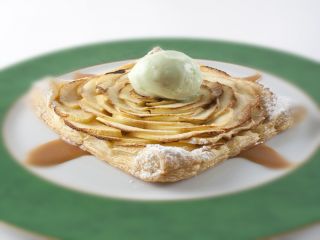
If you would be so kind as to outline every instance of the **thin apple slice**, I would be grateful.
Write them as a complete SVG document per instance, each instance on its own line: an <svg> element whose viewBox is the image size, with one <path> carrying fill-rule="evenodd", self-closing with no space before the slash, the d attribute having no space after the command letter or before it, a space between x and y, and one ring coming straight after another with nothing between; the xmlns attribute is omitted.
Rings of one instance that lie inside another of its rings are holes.
<svg viewBox="0 0 320 240"><path fill-rule="evenodd" d="M122 71L120 72L115 71L113 72L107 73L103 75L102 75L95 79L96 86L95 87L97 92L99 93L103 93L107 91L107 89L115 83L115 81L119 80L119 79L124 77L125 75Z"/></svg>
<svg viewBox="0 0 320 240"><path fill-rule="evenodd" d="M61 105L62 104L55 103L54 110L56 113L58 115L64 118L65 119L82 123L88 123L94 119L95 117L93 114L86 112L80 109L75 109Z"/></svg>
<svg viewBox="0 0 320 240"><path fill-rule="evenodd" d="M108 126L119 129L125 132L145 132L150 133L156 135L170 135L179 133L179 130L162 130L146 129L133 126L131 126L117 122L116 122L110 117L104 116L106 117L97 117L96 120Z"/></svg>
<svg viewBox="0 0 320 240"><path fill-rule="evenodd" d="M86 124L68 120L65 120L65 124L74 129L79 131L84 132L92 136L102 139L112 140L117 139L122 137L122 135L121 130L115 128L109 127L96 121L90 122L90 124Z"/></svg>
<svg viewBox="0 0 320 240"><path fill-rule="evenodd" d="M80 80L76 80L66 83L62 84L62 85L59 92L59 101L63 104L69 107L74 108L78 108L79 106L79 101L81 98L81 97L78 93L78 88L79 88L85 83L89 80L85 79L78 79Z"/></svg>

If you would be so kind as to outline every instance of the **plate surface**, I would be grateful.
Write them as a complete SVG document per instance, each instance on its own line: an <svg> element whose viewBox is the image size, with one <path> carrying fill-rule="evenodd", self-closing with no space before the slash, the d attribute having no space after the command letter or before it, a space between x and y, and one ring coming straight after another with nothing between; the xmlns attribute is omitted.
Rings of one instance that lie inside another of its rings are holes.
<svg viewBox="0 0 320 240"><path fill-rule="evenodd" d="M6 145L14 157L22 164L34 173L57 184L81 191L107 197L141 200L170 200L193 199L207 197L214 197L255 187L284 175L296 168L280 170L269 169L243 159L235 158L229 161L225 161L217 167L210 169L194 178L171 184L156 184L146 183L116 169L92 156L86 156L70 162L53 167L43 168L31 167L24 164L27 153L33 148L41 144L59 138L51 130L36 117L28 103L26 97L22 97L11 109L4 123L4 139ZM320 122L320 115L316 105L304 93L288 83L267 73L263 73L261 82L279 96L283 96L292 99L293 103L305 106L308 111L306 118L301 124L272 139L268 143L289 161L299 166L310 157L317 147L320 141L320 129L316 129ZM211 61L200 60L200 63L223 70L234 76L244 77L254 74L255 70L237 65ZM77 70L77 72L97 74L102 74L107 71L120 66L128 62L128 61L100 65L84 69ZM62 79L72 79L73 73L58 77ZM33 136L30 140L29 136Z"/></svg>
<svg viewBox="0 0 320 240"><path fill-rule="evenodd" d="M103 194L104 179L102 174L84 176L101 179L101 184L92 191L105 196L100 197L73 191L51 183L32 174L15 161L3 144L0 149L1 156L0 167L0 219L4 220L35 231L65 239L148 239L179 238L190 239L212 239L212 235L220 239L254 239L305 224L320 218L319 200L320 196L318 184L320 180L319 167L319 151L304 165L282 178L260 187L225 196L187 201L154 201L150 202L114 199L108 197L114 197L157 200L162 199L185 199L223 194L228 186L225 182L214 186L204 186L205 181L199 177L177 184L159 191L159 187L146 188L137 181L129 184L130 178L116 178L121 184L109 183L115 190L111 193ZM318 93L320 87L317 79L320 75L320 67L318 63L282 52L240 44L214 41L189 39L149 39L104 43L62 51L30 60L4 70L0 74L0 91L2 98L0 102L2 131L6 142L14 156L21 160L25 151L38 141L43 141L56 137L41 130L41 133L18 127L30 120L30 124L34 124L30 113L19 110L26 109L21 101L16 103L7 116L6 114L13 102L24 94L32 82L47 75L58 75L88 66L127 59L138 58L154 46L159 45L164 48L180 50L195 58L217 60L251 67L276 75L297 85L319 102L320 97ZM316 138L319 132L319 122L311 120L307 126L300 126L300 130L289 131L269 142L291 161L303 161L316 146ZM242 171L260 171L258 181L265 182L275 177L260 178L265 169L240 160L230 160L224 164L203 174L206 179L222 174L234 183ZM266 74L265 81L277 92L295 97L298 102L304 102L317 119L317 109L310 99L289 84ZM89 160L84 159L77 162L70 162L71 166L53 171L65 171L65 178L73 178L67 172L73 169L72 164L82 164L83 168L90 168ZM247 172L242 178L248 179L249 185L245 185L226 191L230 192L251 187L252 179ZM105 171L114 171L113 176L125 175L110 168ZM231 67L230 72L238 75L240 69ZM96 169L83 169L80 174L87 174ZM95 180L86 186L86 191L96 184ZM238 165L237 175L229 170ZM70 183L78 182L80 176L76 176ZM36 173L48 177L50 173ZM129 190L122 187L130 185L131 194ZM194 182L199 181L195 186L187 181ZM221 189L213 194L212 189ZM25 142L26 134L30 140ZM39 125L39 129L47 128ZM103 164L96 160L96 164Z"/></svg>

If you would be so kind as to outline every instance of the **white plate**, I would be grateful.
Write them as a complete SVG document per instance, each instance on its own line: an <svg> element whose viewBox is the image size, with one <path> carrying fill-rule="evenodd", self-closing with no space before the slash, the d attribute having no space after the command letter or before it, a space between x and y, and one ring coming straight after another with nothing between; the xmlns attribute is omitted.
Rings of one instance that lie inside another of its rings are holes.
<svg viewBox="0 0 320 240"><path fill-rule="evenodd" d="M109 197L140 200L168 200L191 199L206 197L212 197L244 190L269 182L287 174L294 169L280 170L272 170L240 158L235 158L224 162L218 166L190 179L170 184L156 184L146 183L128 175L119 170L114 168L92 156L86 156L54 167L42 168L32 167L24 165L24 160L28 151L42 143L58 138L52 131L35 116L26 102L26 98L22 97L13 106L6 118L4 126L4 136L6 145L14 157L18 161L29 170L38 176L65 187L84 192ZM303 105L307 108L308 114L305 120L297 126L273 138L268 143L289 161L300 164L307 160L319 145L320 139L320 114L315 103L299 89L287 82L269 74L263 73L262 83L270 88L275 94L286 96ZM220 62L200 60L201 62L225 71L235 76L247 76L257 71L241 66ZM127 62L128 61L110 63L79 70L83 73L101 73ZM71 78L72 73L60 77L64 79Z"/></svg>

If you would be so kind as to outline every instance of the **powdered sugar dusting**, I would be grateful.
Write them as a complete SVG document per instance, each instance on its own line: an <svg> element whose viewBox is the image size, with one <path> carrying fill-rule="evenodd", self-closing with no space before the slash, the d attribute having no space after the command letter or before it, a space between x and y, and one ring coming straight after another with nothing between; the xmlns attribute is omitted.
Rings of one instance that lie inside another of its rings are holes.
<svg viewBox="0 0 320 240"><path fill-rule="evenodd" d="M270 118L272 119L280 115L281 114L285 114L289 113L290 109L295 105L293 101L289 98L285 96L278 96L272 95L274 96L270 97L264 101L264 105L267 111Z"/></svg>
<svg viewBox="0 0 320 240"><path fill-rule="evenodd" d="M178 147L164 146L157 144L149 144L142 150L138 153L133 162L132 173L140 178L145 179L145 180L158 178L162 174L166 172L166 170L178 169L184 166L191 165L198 162L205 161L215 158L215 154L207 147L203 147L196 149L192 151L188 151L182 148Z"/></svg>
<svg viewBox="0 0 320 240"><path fill-rule="evenodd" d="M284 96L279 96L278 95L277 100L273 113L272 111L272 116L277 116L283 113L288 113L293 106L294 105L293 101L289 98Z"/></svg>

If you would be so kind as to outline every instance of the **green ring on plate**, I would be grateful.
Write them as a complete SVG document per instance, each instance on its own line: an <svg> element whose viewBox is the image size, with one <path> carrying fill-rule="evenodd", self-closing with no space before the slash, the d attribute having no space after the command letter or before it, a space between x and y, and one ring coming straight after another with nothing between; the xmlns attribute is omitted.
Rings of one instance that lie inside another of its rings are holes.
<svg viewBox="0 0 320 240"><path fill-rule="evenodd" d="M320 150L305 165L286 176L263 186L242 192L220 197L186 201L160 202L139 202L104 198L72 191L43 180L24 169L11 158L1 139L0 152L0 219L33 231L62 239L156 239L254 239L294 228L320 219L320 187ZM31 59L5 69L0 72L0 107L1 125L8 109L15 100L24 93L33 81L48 75L58 75L92 65L140 57L153 47L159 45L166 49L180 50L195 58L223 61L260 69L282 77L302 88L319 103L320 99L320 63L279 51L243 44L219 41L192 39L137 39L133 40L109 42L68 49Z"/></svg>

